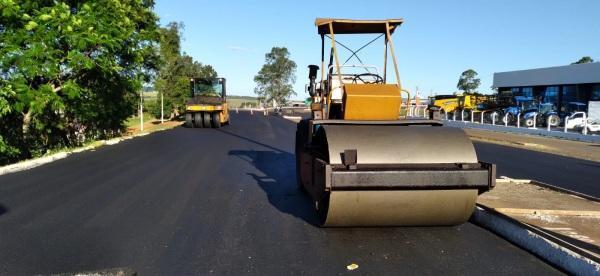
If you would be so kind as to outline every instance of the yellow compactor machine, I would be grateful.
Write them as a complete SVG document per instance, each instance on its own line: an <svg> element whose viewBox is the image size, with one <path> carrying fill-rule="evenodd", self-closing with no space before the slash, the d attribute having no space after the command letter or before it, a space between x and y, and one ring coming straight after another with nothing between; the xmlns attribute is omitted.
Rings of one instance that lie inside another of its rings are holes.
<svg viewBox="0 0 600 276"><path fill-rule="evenodd" d="M296 149L297 181L312 199L323 226L404 226L455 225L467 221L474 209L477 196L493 187L495 183L495 165L479 162L472 143L461 129L442 127L441 121L427 120L408 120L399 118L404 93L406 104L410 98L409 93L402 89L391 36L403 21L399 19L373 20L317 19L316 24L321 40L321 80L316 82L319 66L309 65L309 92L313 100L311 107L311 118L300 121L297 126L296 137ZM357 54L364 46L355 51L335 39L342 34L369 34L376 37L369 44L383 36L385 47L382 73L376 66L364 64ZM388 53L391 54L396 79L389 83L386 70ZM352 54L343 64L338 55L338 47L343 47ZM330 41L329 62L325 64L326 40ZM348 65L352 57L356 57L360 64Z"/></svg>
<svg viewBox="0 0 600 276"><path fill-rule="evenodd" d="M190 87L191 97L186 102L185 127L208 128L218 128L224 125L228 125L230 121L228 110L228 104L226 98L226 78L190 78Z"/></svg>

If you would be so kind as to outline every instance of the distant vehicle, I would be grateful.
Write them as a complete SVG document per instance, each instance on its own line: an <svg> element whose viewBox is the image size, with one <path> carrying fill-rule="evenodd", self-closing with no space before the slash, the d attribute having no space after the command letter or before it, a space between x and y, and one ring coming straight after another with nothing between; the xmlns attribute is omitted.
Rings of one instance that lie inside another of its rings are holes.
<svg viewBox="0 0 600 276"><path fill-rule="evenodd" d="M577 112L587 112L587 104L580 102L569 102L567 105L567 107L564 116L569 116Z"/></svg>
<svg viewBox="0 0 600 276"><path fill-rule="evenodd" d="M516 124L518 117L523 115L527 113L537 111L538 107L533 97L515 96L513 105L508 107L503 110L502 122L509 124ZM533 126L533 121L531 121L531 125Z"/></svg>
<svg viewBox="0 0 600 276"><path fill-rule="evenodd" d="M559 125L561 121L557 111L553 103L539 103L537 109L538 110L531 110L523 114L524 124L528 127L534 127L534 118L535 120L535 125L541 125L555 127Z"/></svg>
<svg viewBox="0 0 600 276"><path fill-rule="evenodd" d="M487 110L487 105L486 103L490 101L493 97L491 95L473 94L465 94L458 97L458 104L457 109L461 114L462 118L466 120L471 120L471 111L479 112ZM464 117L462 112L462 111L464 111Z"/></svg>
<svg viewBox="0 0 600 276"><path fill-rule="evenodd" d="M438 95L429 97L429 102L428 106L429 114L430 119L440 119L445 118L446 113L451 114L458 106L458 97L455 95Z"/></svg>
<svg viewBox="0 0 600 276"><path fill-rule="evenodd" d="M600 131L600 118L596 118L596 113L600 113L600 102L594 101L590 101L588 105L578 102L570 102L567 106L568 117L565 123L567 129L579 129L583 131L585 127L585 132L596 132ZM589 113L584 112L589 105Z"/></svg>
<svg viewBox="0 0 600 276"><path fill-rule="evenodd" d="M202 78L190 78L191 98L186 102L185 127L208 128L218 128L224 124L229 124L229 120L228 105L226 99L226 82L225 78L206 79Z"/></svg>

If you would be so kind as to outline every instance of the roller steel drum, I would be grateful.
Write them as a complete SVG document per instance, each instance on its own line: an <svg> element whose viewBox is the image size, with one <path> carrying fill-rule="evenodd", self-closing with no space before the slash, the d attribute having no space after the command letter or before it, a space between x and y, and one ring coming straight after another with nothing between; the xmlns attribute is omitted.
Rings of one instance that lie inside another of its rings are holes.
<svg viewBox="0 0 600 276"><path fill-rule="evenodd" d="M342 164L341 155L346 149L356 149L358 154L357 164L420 164L445 163L449 164L462 163L478 163L477 157L472 142L461 129L432 126L409 126L387 125L320 125L325 134L326 142L328 146L330 164Z"/></svg>
<svg viewBox="0 0 600 276"><path fill-rule="evenodd" d="M335 191L330 194L329 205L326 218L323 226L420 226L443 225L457 225L467 221L473 212L477 196L477 190L404 190L402 191Z"/></svg>
<svg viewBox="0 0 600 276"><path fill-rule="evenodd" d="M478 193L477 189L430 189L426 190L386 189L365 189L364 182L359 190L332 190L328 195L328 202L322 205L328 210L320 212L324 217L323 226L410 226L455 225L466 222L474 210ZM319 125L321 143L326 142L330 164L342 164L342 153L348 149L357 149L357 164L405 164L418 165L437 164L478 163L477 157L472 143L462 130L458 129L429 126L365 125ZM377 183L370 183L377 187Z"/></svg>

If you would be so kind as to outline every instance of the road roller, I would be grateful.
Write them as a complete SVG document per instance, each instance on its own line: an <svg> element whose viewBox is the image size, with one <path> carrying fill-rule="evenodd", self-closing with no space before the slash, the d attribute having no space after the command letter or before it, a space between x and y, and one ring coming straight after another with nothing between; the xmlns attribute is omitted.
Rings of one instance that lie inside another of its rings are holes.
<svg viewBox="0 0 600 276"><path fill-rule="evenodd" d="M185 127L210 128L218 128L229 123L228 105L226 99L226 78L190 78L190 99L186 101Z"/></svg>
<svg viewBox="0 0 600 276"><path fill-rule="evenodd" d="M402 106L409 106L410 92L402 88L391 36L402 23L403 19L371 20L357 20L318 18L315 23L321 39L321 67L309 64L309 84L306 89L312 98L310 118L301 120L297 125L295 150L296 160L297 182L312 200L322 227L397 226L431 226L456 225L466 222L474 210L477 196L493 188L495 184L495 166L478 160L473 144L462 129L441 126L441 121L409 119L402 114ZM380 38L384 43L383 71L374 65L365 64L357 53ZM366 35L374 39L355 51L335 38L350 35ZM387 82L388 53L391 57L396 77ZM351 56L342 63L337 52L341 46ZM325 64L326 52L329 52L328 65ZM348 64L354 58L358 64ZM316 80L320 69L321 81Z"/></svg>

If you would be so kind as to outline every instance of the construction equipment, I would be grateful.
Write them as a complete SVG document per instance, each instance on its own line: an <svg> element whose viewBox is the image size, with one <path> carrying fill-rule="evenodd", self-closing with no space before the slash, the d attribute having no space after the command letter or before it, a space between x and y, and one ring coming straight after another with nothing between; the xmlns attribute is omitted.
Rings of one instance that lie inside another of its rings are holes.
<svg viewBox="0 0 600 276"><path fill-rule="evenodd" d="M429 97L429 103L428 107L430 119L445 119L446 114L450 114L447 116L453 116L449 115L456 110L458 106L458 97L455 95L438 95Z"/></svg>
<svg viewBox="0 0 600 276"><path fill-rule="evenodd" d="M204 78L190 78L191 98L186 102L185 127L208 128L218 128L224 124L229 124L229 120L228 105L226 99L226 82L225 78L206 79Z"/></svg>
<svg viewBox="0 0 600 276"><path fill-rule="evenodd" d="M471 120L472 112L478 112L485 111L487 107L486 103L490 100L490 95L484 95L476 93L470 94L465 93L458 96L458 105L456 109L459 114L461 114L461 120Z"/></svg>
<svg viewBox="0 0 600 276"><path fill-rule="evenodd" d="M521 96L514 96L514 104L504 109L502 114L503 118L502 117L502 122L508 124L515 124L523 118L524 114L530 113L536 111L537 111L537 107L538 103L536 101L533 97ZM533 126L533 119L529 123Z"/></svg>
<svg viewBox="0 0 600 276"><path fill-rule="evenodd" d="M473 212L478 194L488 191L495 185L495 166L478 160L472 143L462 130L457 128L443 128L441 121L400 119L401 93L406 93L405 102L410 99L409 91L402 89L391 36L403 19L372 20L316 19L316 24L321 40L321 69L321 82L316 82L318 66L309 65L309 93L313 99L311 106L311 118L300 121L297 126L296 137L296 159L298 184L308 193L315 205L322 226L380 226L453 225L465 222ZM357 54L364 46L355 52L336 39L338 34L374 34L384 38L385 50L382 74L373 66L364 64ZM395 81L389 84L386 70L388 51L391 55L395 72ZM342 64L337 49L338 45L350 50L352 56ZM331 40L329 64L325 68L325 37ZM353 57L360 61L360 65L345 65ZM358 69L366 71L362 73L342 72L342 69Z"/></svg>
<svg viewBox="0 0 600 276"><path fill-rule="evenodd" d="M543 125L553 127L557 127L560 123L560 118L553 103L538 103L537 107L523 114L523 117L525 126L530 127Z"/></svg>

